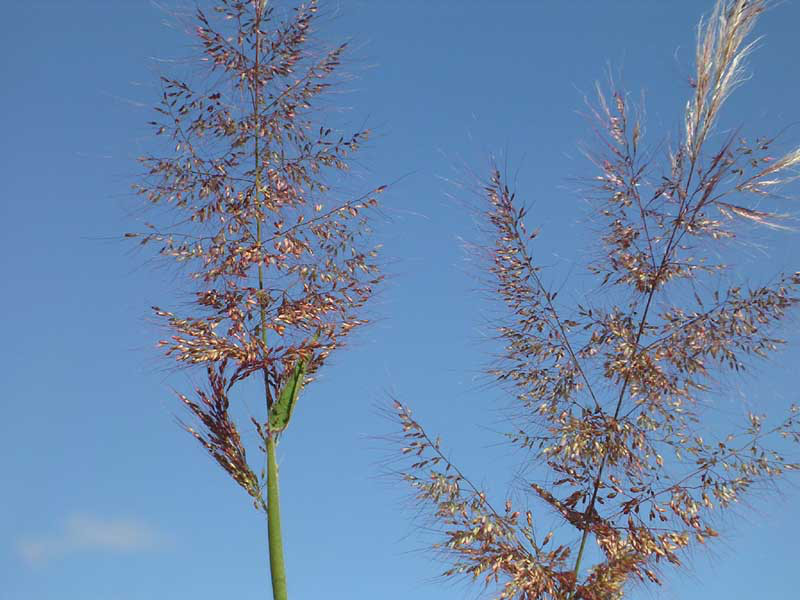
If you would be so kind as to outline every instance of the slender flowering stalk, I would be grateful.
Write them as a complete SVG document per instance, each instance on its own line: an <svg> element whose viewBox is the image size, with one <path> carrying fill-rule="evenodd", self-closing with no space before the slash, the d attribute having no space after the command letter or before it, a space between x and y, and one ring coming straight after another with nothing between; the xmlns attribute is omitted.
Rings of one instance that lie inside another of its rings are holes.
<svg viewBox="0 0 800 600"><path fill-rule="evenodd" d="M598 260L588 266L607 302L566 308L547 287L535 258L534 234L525 229L526 212L495 170L485 188L484 222L493 239L487 254L492 290L509 315L497 330L505 348L491 375L514 392L526 424L508 437L549 474L545 480L525 482L534 497L568 526L558 532L541 530L540 519L528 508L515 509L509 500L500 511L454 467L405 406L395 404L405 443L402 452L416 458L404 473L422 505L430 507L444 537L438 547L454 565L444 575L467 574L497 587L501 599L604 600L621 598L632 582L659 582L664 563L679 565L691 546L718 535L712 520L756 486L800 467L779 453L783 438L800 442L800 407L793 407L785 418L768 426L763 415L750 414L738 430L720 433L703 420L709 392L718 391L726 373L743 370L752 358L767 358L784 343L776 333L800 300L800 272L778 275L768 284L745 289L735 282L730 268L718 260L732 251L731 239L750 225L784 228L781 215L764 209L779 185L795 178L793 168L800 165L800 149L774 159L770 154L774 139L745 140L733 134L711 149L715 123L727 97L742 78L743 60L753 47L745 40L768 3L764 0L718 0L710 19L699 28L697 70L684 116L685 127L679 144L660 164L642 149L643 128L623 93L599 94L594 113L600 151L590 156L599 172L593 180L593 209L604 227Z"/></svg>
<svg viewBox="0 0 800 600"><path fill-rule="evenodd" d="M126 234L146 245L157 244L159 256L185 264L194 295L186 315L154 307L172 334L159 343L167 356L182 365L205 368L208 385L180 398L200 423L184 426L267 515L269 558L274 599L287 599L278 490L277 444L290 419L302 389L353 329L366 323L360 312L381 279L376 261L376 248L369 244L369 213L383 187L351 200L332 193L327 182L334 173L348 171L347 159L367 139L367 130L343 136L314 120L314 105L332 84L345 44L318 55L308 49L317 7L315 0L297 7L286 21L278 21L265 0L219 0L210 12L197 9L195 30L210 85L199 89L181 80L163 77L158 119L150 124L169 142L162 153L141 158L145 172L135 190L159 210L159 222L146 224L146 231ZM266 458L266 469L259 472L251 466L230 406L234 386L253 375L263 380L263 412L250 418Z"/></svg>

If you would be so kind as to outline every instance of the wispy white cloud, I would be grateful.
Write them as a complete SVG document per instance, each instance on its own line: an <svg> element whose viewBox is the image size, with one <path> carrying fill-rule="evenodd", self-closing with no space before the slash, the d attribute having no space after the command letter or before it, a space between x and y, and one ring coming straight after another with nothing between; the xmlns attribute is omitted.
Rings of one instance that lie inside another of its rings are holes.
<svg viewBox="0 0 800 600"><path fill-rule="evenodd" d="M97 551L106 552L133 552L153 550L165 545L165 537L150 526L140 520L132 519L106 519L88 515L72 515L65 520L60 531L55 534L25 537L18 540L16 546L19 556L28 563L41 563L76 553Z"/></svg>

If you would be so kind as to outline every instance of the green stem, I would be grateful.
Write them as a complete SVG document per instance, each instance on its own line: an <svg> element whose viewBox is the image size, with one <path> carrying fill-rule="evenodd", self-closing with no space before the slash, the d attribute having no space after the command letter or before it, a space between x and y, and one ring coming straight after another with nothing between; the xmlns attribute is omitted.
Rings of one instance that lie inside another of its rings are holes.
<svg viewBox="0 0 800 600"><path fill-rule="evenodd" d="M273 600L288 600L287 590L286 572L283 549L276 453L276 432L269 431L266 442L267 462L267 503L268 547ZM259 68L260 32L261 18L268 0L263 0L257 5L256 20L258 31L256 37L254 79L253 84L254 146L255 178L255 202L258 212L256 219L256 228L257 244L260 252L262 243L261 210L262 165L259 140L260 136L260 121ZM266 351L267 341L267 318L264 299L259 297L260 307L261 339ZM269 387L269 374L265 367L264 372L264 381L267 409L268 414L273 405ZM264 278L263 259L258 262L258 285L260 293L264 294Z"/></svg>
<svg viewBox="0 0 800 600"><path fill-rule="evenodd" d="M267 508L269 556L273 596L274 600L287 600L288 596L287 592L286 573L283 550L278 483L278 470L276 456L275 436L271 433L267 441L267 459L268 463L267 484Z"/></svg>

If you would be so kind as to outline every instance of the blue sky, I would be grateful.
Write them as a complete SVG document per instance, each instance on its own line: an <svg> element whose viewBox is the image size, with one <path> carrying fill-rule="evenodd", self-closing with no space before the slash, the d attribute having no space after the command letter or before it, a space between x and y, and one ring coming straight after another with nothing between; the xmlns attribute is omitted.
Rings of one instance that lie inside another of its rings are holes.
<svg viewBox="0 0 800 600"><path fill-rule="evenodd" d="M508 164L520 196L532 203L530 226L543 228L537 249L552 284L570 289L565 276L579 272L590 243L574 179L594 174L578 146L592 137L582 116L583 98L611 67L627 90L646 95L649 139L656 142L676 132L687 96L696 21L713 6L711 0L627 1L321 0L327 14L320 28L325 39L352 38L350 93L337 99L355 126L365 120L376 134L357 165L364 187L397 181L383 197L387 221L379 228L391 276L371 309L375 324L362 331L309 388L280 447L282 498L290 591L294 600L321 597L441 600L476 596L472 587L435 581L443 567L425 549L426 541L403 487L379 476L392 446L373 437L393 430L378 409L391 395L408 404L430 432L440 433L462 470L496 490L510 483L518 459L495 434L506 426L498 411L510 400L479 375L497 347L486 340L491 316L462 243L474 239L472 172L483 178L492 153ZM0 101L3 236L0 241L6 292L0 295L0 314L4 315L3 490L0 503L0 600L257 599L267 595L265 525L241 491L173 421L181 409L169 388L191 389L190 375L169 371L153 345L158 336L147 307L176 299L176 280L114 237L130 229L137 200L130 192L138 156L147 150L157 74L170 64L153 60L187 55L188 41L158 4L139 0L55 2L6 2L1 68L5 84ZM630 598L792 598L800 495L796 478L779 493L763 491L721 522L723 540L691 557L689 572L670 573L663 589L632 591ZM754 133L771 133L800 120L796 35L800 20L800 2L786 0L762 17L756 33L765 36L749 63L753 79L736 93L723 114L721 128L747 123ZM800 358L797 346L735 385L752 406L777 409L799 399L793 371ZM738 268L744 281L798 266L798 234L767 235L771 248L747 252ZM787 131L786 141L800 144L800 128ZM736 411L739 399L721 399Z"/></svg>

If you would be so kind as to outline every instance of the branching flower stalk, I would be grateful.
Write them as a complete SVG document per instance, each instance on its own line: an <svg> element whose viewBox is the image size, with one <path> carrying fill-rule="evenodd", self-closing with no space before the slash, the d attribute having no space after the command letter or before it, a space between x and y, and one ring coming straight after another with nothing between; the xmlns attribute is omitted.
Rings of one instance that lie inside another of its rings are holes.
<svg viewBox="0 0 800 600"><path fill-rule="evenodd" d="M404 472L422 505L431 507L444 539L437 547L453 563L446 576L465 574L497 586L500 599L619 600L633 581L659 583L664 562L677 566L691 546L718 535L712 520L754 488L800 467L782 456L784 440L800 442L800 407L793 406L786 417L768 427L765 415L751 414L737 429L722 432L703 419L712 392L724 393L718 374L741 371L752 358L767 358L785 342L776 333L800 302L800 272L779 275L769 283L745 289L734 281L732 269L718 260L734 251L733 238L752 225L784 229L783 216L761 207L776 199L779 186L795 179L800 160L800 148L776 158L770 154L775 139L745 140L737 133L725 137L713 134L720 111L730 93L743 78L743 61L754 45L746 41L767 0L718 0L709 21L699 26L696 78L692 80L681 139L660 166L656 156L642 149L643 128L623 92L600 93L593 110L600 151L589 156L600 172L593 180L592 208L603 225L601 254L588 268L598 280L602 303L566 308L546 286L533 257L533 234L525 229L526 214L496 169L485 188L485 223L493 241L488 250L492 289L509 315L497 330L505 348L491 375L514 391L524 422L510 437L548 477L525 485L567 528L543 533L531 508L515 510L509 499L503 511L494 510L485 493L468 481L400 402L394 405L403 431L403 453L417 458Z"/></svg>
<svg viewBox="0 0 800 600"><path fill-rule="evenodd" d="M182 424L267 515L269 556L274 599L287 599L278 488L277 441L288 426L300 392L353 329L367 323L359 314L381 279L376 261L377 249L369 244L369 209L376 206L381 187L353 200L339 197L330 188L331 177L348 169L347 159L368 136L367 130L343 136L317 122L314 105L332 84L345 44L318 54L308 48L317 6L315 0L296 8L287 20L279 22L265 0L219 0L210 13L197 9L195 30L211 84L200 90L183 81L162 76L159 120L151 122L157 134L169 138L168 151L140 159L145 171L136 191L158 208L158 223L147 223L145 231L126 234L146 245L157 244L160 256L184 264L194 288L191 314L184 316L154 306L172 334L160 343L167 356L184 366L205 367L209 387L196 389L196 399L180 393L180 399L199 420L199 426ZM264 412L249 418L266 454L266 468L259 471L251 466L229 403L234 386L252 376L263 378Z"/></svg>

